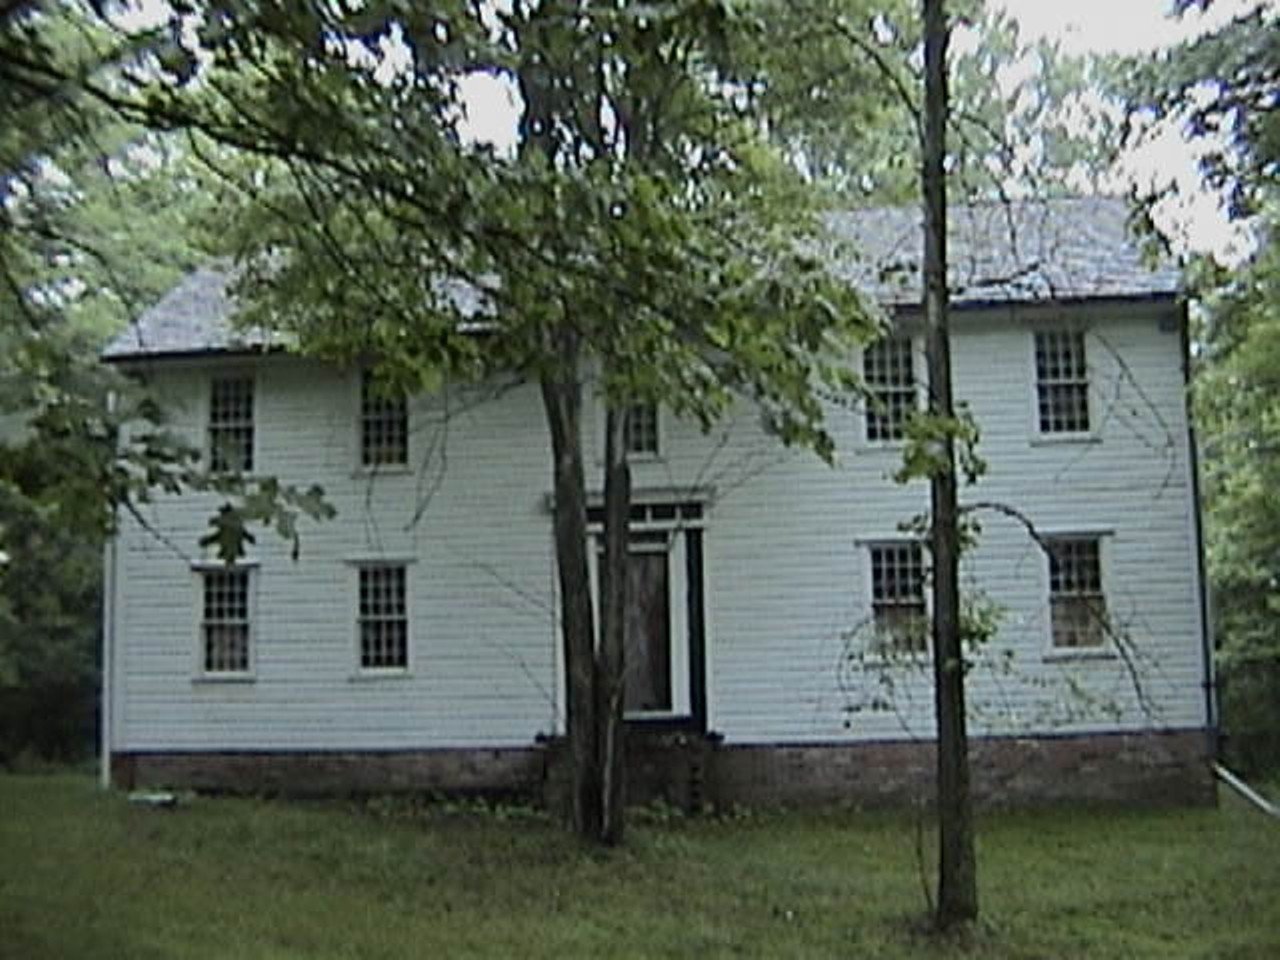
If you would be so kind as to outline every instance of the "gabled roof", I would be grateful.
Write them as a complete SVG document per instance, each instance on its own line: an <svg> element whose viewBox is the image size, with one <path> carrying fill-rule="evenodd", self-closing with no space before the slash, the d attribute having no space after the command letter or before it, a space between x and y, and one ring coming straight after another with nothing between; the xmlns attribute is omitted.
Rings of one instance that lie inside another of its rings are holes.
<svg viewBox="0 0 1280 960"><path fill-rule="evenodd" d="M949 280L955 305L1031 303L1061 300L1174 298L1180 292L1180 272L1171 264L1148 266L1127 227L1128 207L1117 198L1078 198L979 204L949 209ZM227 267L204 267L191 273L105 348L105 359L254 351L281 343L264 331L234 330L230 322L235 304L229 293L230 273ZM842 273L885 306L902 307L920 304L921 214L917 208L876 208L829 215L828 226L857 252L855 258L839 265ZM451 288L447 294L481 312L475 293L463 295Z"/></svg>

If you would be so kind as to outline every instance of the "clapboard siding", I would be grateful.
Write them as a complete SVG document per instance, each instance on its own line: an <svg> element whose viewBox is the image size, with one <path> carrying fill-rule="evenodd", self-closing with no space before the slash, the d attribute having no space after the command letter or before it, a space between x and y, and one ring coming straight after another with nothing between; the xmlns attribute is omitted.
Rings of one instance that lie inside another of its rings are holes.
<svg viewBox="0 0 1280 960"><path fill-rule="evenodd" d="M411 470L372 475L356 468L356 377L296 358L270 357L234 363L224 360L154 362L146 372L170 402L176 428L200 440L210 371L248 369L257 376L256 463L261 473L324 487L339 516L326 524L303 523L300 559L277 536L259 531L250 558L256 565L255 673L251 683L197 681L197 576L190 564L216 498L160 499L147 513L167 544L127 522L119 537L115 748L119 750L344 750L523 745L562 728L555 614L556 588L549 512L550 460L539 395L532 385L458 389L413 403ZM988 473L962 500L1006 502L1047 532L1102 532L1108 602L1132 640L1131 658L1054 659L1049 648L1047 563L1020 523L983 513L981 545L964 560L963 575L1003 610L999 630L969 681L975 727L987 733L1023 733L1195 727L1205 725L1181 348L1172 305L1071 314L1088 322L1096 441L1043 443L1034 437L1032 318L971 312L958 318L954 347L956 390L980 422ZM704 541L709 726L732 743L819 742L929 735L933 699L926 665L885 667L857 660L870 597L866 541L899 536L898 525L927 507L927 485L893 483L901 451L865 444L858 412L834 407L828 421L839 451L834 469L807 452L784 450L744 407L708 435L663 413L663 458L634 467L636 490L687 485L711 491ZM409 559L411 675L375 680L356 675L354 559ZM590 485L599 488L600 418L591 405L584 423ZM890 709L869 709L887 669L893 681ZM1075 682L1098 702L1068 692Z"/></svg>

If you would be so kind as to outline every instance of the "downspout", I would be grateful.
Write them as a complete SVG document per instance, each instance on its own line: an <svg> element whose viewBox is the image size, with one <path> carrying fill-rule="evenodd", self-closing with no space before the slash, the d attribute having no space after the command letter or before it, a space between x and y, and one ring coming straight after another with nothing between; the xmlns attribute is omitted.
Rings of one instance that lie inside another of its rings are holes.
<svg viewBox="0 0 1280 960"><path fill-rule="evenodd" d="M102 628L102 668L100 718L100 763L99 780L101 788L108 789L112 786L111 769L111 759L113 712L113 693L116 573L117 561L117 541L114 529L104 549L104 586Z"/></svg>
<svg viewBox="0 0 1280 960"><path fill-rule="evenodd" d="M108 789L112 786L111 765L112 730L114 719L113 713L116 594L118 551L118 508L113 504L111 531L104 548L103 594L102 607L102 657L100 693L100 757L99 784L102 789ZM108 413L114 413L116 405L116 396L113 390L107 397Z"/></svg>
<svg viewBox="0 0 1280 960"><path fill-rule="evenodd" d="M1199 452L1191 400L1192 377L1188 303L1185 299L1181 305L1179 322L1182 343L1184 384L1187 415L1187 434L1192 504L1193 533L1195 554L1202 655L1202 684L1204 700L1206 747L1211 764L1219 757L1219 737L1215 671L1213 662L1214 644L1211 611L1211 595L1207 580L1200 484Z"/></svg>

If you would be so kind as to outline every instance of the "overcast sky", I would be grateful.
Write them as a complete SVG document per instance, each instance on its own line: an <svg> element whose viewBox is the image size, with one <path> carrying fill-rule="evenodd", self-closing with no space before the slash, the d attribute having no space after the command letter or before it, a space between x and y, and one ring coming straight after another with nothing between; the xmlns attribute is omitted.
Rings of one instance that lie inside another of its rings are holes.
<svg viewBox="0 0 1280 960"><path fill-rule="evenodd" d="M1091 52L1132 54L1148 52L1193 38L1216 29L1236 16L1258 8L1275 9L1279 0L1216 0L1205 14L1194 10L1181 17L1169 16L1173 0L987 0L992 7L1003 7L1018 21L1023 41L1045 38L1059 41L1064 52L1075 54ZM1166 205L1157 220L1175 234L1175 246L1215 252L1224 262L1239 260L1252 246L1247 233L1227 223L1218 205L1218 198L1200 189L1199 176L1194 160L1194 148L1184 143L1173 130L1140 154L1127 157L1123 167L1141 183L1151 176L1176 175L1184 193L1180 202Z"/></svg>
<svg viewBox="0 0 1280 960"><path fill-rule="evenodd" d="M1137 53L1176 43L1216 28L1237 15L1260 6L1274 6L1277 0L1216 0L1207 14L1191 12L1180 18L1167 16L1173 0L987 0L990 6L1004 8L1018 20L1025 40L1046 37L1059 40L1068 53L1099 52Z"/></svg>

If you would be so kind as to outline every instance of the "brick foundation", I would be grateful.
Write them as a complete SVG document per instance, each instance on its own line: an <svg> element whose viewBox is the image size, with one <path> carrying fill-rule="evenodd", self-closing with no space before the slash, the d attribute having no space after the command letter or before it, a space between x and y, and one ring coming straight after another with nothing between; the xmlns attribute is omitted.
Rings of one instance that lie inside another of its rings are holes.
<svg viewBox="0 0 1280 960"><path fill-rule="evenodd" d="M112 756L112 783L126 789L167 787L216 792L259 793L293 796L325 796L398 792L441 792L475 794L541 796L545 762L544 752L538 747L518 749L449 749L379 752L259 752L117 753Z"/></svg>
<svg viewBox="0 0 1280 960"><path fill-rule="evenodd" d="M1217 790L1209 767L1206 736L1201 730L1166 733L1112 734L1030 738L997 737L972 739L970 746L972 788L977 803L990 807L1064 803L1120 803L1146 805L1213 804ZM933 743L887 742L844 745L798 746L721 746L715 757L713 790L719 801L761 807L784 805L853 804L872 806L891 806L932 799L935 755Z"/></svg>
<svg viewBox="0 0 1280 960"><path fill-rule="evenodd" d="M644 803L657 799L682 808L843 804L895 806L933 797L934 746L930 743L898 742L809 745L726 745L702 736L665 735L629 737L628 802ZM113 783L126 789L166 787L307 796L395 792L443 792L522 796L560 808L568 796L567 750L562 740L521 749L472 749L382 752L121 753L112 756ZM1217 798L1203 731L1091 735L1041 738L981 738L970 742L974 796L982 806L1011 806L1052 803L1207 804Z"/></svg>

